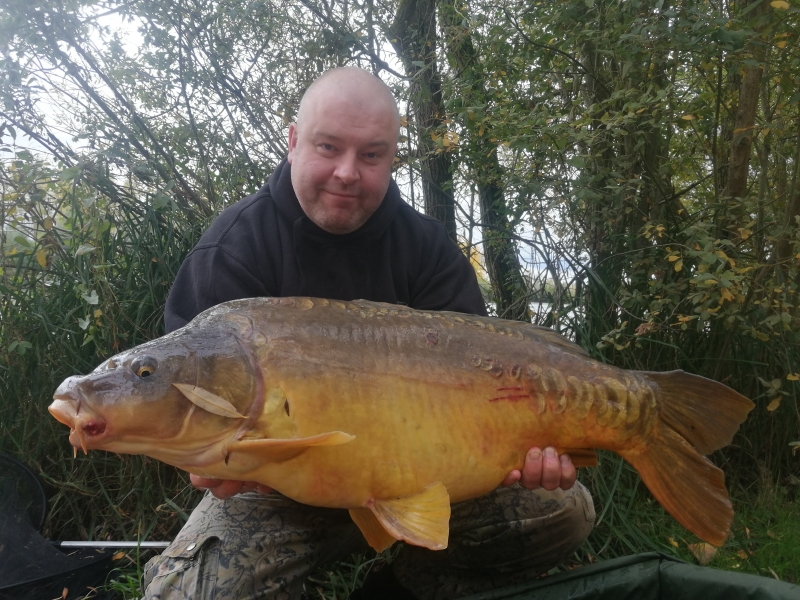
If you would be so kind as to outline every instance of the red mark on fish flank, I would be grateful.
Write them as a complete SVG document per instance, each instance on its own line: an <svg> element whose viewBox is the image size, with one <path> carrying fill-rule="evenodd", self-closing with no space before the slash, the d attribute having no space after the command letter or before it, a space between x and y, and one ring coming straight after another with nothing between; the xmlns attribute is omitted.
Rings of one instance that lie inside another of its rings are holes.
<svg viewBox="0 0 800 600"><path fill-rule="evenodd" d="M522 394L518 395L513 395L497 397L489 399L489 402L497 402L503 400L507 401L516 402L520 400L530 398L530 394Z"/></svg>
<svg viewBox="0 0 800 600"><path fill-rule="evenodd" d="M503 387L496 390L501 391L521 391L524 389L521 387Z"/></svg>

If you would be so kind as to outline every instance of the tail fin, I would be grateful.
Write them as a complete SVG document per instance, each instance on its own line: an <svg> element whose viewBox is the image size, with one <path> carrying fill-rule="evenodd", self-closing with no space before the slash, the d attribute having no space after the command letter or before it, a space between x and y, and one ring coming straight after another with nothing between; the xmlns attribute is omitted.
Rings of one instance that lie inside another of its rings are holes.
<svg viewBox="0 0 800 600"><path fill-rule="evenodd" d="M741 424L754 405L749 399L720 383L700 376L686 373L681 370L661 373L651 372L641 373L656 384L660 390L661 418L664 424L675 431L688 441L701 454L706 455L729 444Z"/></svg>
<svg viewBox="0 0 800 600"><path fill-rule="evenodd" d="M680 371L664 373L642 373L659 387L657 396L661 410L658 423L645 444L622 454L640 474L644 482L662 506L685 527L713 545L721 545L727 537L733 516L733 512L724 481L724 474L707 459L702 456L729 444L738 428L754 405L750 400L720 383Z"/></svg>

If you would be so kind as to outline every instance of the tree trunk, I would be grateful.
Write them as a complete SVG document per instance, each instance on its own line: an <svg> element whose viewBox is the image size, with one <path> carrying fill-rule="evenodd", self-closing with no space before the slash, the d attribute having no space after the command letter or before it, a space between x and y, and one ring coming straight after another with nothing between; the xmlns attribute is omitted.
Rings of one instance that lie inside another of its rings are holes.
<svg viewBox="0 0 800 600"><path fill-rule="evenodd" d="M800 167L798 163L800 159L800 118L798 118L797 131L797 143L790 188L783 219L783 228L778 237L777 246L777 260L785 276L789 274L787 266L793 254L793 247L792 242L800 226Z"/></svg>
<svg viewBox="0 0 800 600"><path fill-rule="evenodd" d="M484 131L482 135L476 129L475 123L466 118L464 124L475 144L466 144L463 150L476 177L480 200L482 230L486 267L489 275L498 316L523 321L530 321L527 289L521 272L515 244L511 236L507 206L502 186L503 170L497 154L498 147L495 142L492 149L487 142L492 136L490 131ZM442 25L448 58L456 72L457 84L462 95L470 105L491 105L491 99L485 88L486 75L481 68L481 62L473 43L469 29L463 25L465 7L458 8L452 0L442 0L439 5Z"/></svg>
<svg viewBox="0 0 800 600"><path fill-rule="evenodd" d="M734 123L733 135L730 146L731 150L727 174L727 182L723 196L727 198L741 198L746 195L754 128L761 92L761 84L764 68L766 45L760 37L768 28L770 5L765 1L753 0L746 5L748 6L756 2L760 2L752 12L755 31L759 34L750 44L753 58L759 65L743 64L743 71ZM728 216L734 226L738 220L738 211L734 209Z"/></svg>
<svg viewBox="0 0 800 600"><path fill-rule="evenodd" d="M434 0L400 0L395 18L390 28L391 42L408 73L413 75L410 98L413 109L415 125L420 153L420 164L425 212L443 223L451 240L457 241L452 175L452 164L449 154L438 147L430 134L443 125L445 111L442 100L441 80L436 59L437 36Z"/></svg>

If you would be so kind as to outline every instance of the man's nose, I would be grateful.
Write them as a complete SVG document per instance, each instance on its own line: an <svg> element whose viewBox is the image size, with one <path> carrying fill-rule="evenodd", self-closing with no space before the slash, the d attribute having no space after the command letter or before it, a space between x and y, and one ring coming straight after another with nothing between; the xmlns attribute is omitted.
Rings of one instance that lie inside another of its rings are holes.
<svg viewBox="0 0 800 600"><path fill-rule="evenodd" d="M344 185L349 185L360 179L357 162L357 156L353 153L344 153L338 160L334 174Z"/></svg>

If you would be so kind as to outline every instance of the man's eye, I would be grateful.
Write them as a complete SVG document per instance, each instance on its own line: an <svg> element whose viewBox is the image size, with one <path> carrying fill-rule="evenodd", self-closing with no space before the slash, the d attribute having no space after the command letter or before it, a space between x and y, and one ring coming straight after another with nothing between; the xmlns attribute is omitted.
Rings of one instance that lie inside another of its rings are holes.
<svg viewBox="0 0 800 600"><path fill-rule="evenodd" d="M328 152L335 150L334 146L330 144L323 143L319 145L319 146L321 150Z"/></svg>
<svg viewBox="0 0 800 600"><path fill-rule="evenodd" d="M377 152L369 152L364 155L366 159L371 160L379 160L381 157L381 153Z"/></svg>

